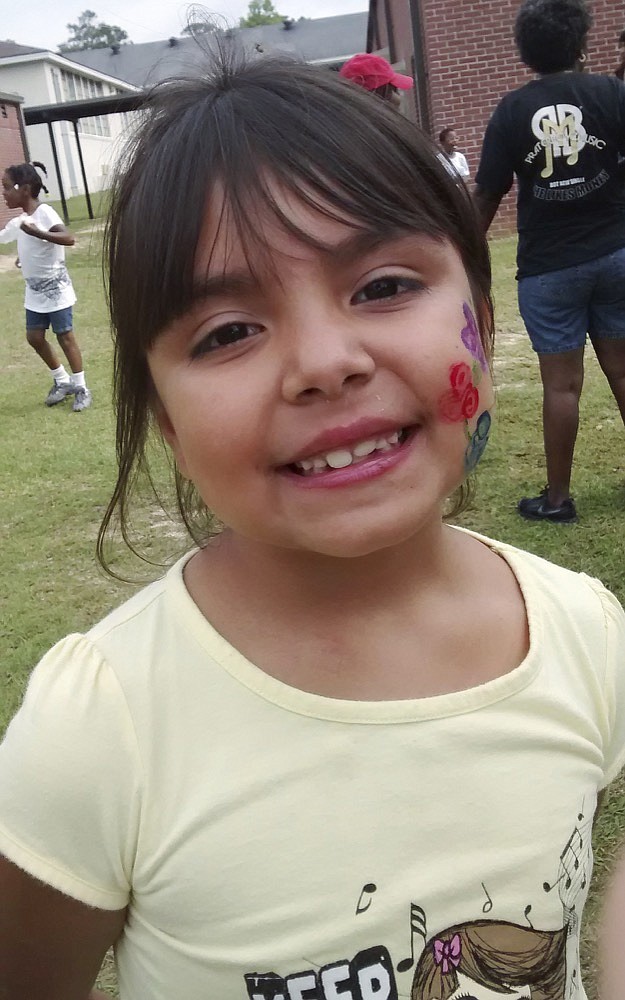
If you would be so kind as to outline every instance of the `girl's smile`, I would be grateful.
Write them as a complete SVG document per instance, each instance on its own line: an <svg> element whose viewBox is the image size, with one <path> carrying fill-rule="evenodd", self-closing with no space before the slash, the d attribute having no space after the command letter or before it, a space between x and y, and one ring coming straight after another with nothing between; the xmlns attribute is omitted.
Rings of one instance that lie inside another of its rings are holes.
<svg viewBox="0 0 625 1000"><path fill-rule="evenodd" d="M361 419L349 427L335 429L320 435L303 450L304 456L277 468L280 473L299 477L301 486L308 488L341 486L365 480L384 473L404 457L407 452L405 446L412 438L417 428L405 428L387 421Z"/></svg>
<svg viewBox="0 0 625 1000"><path fill-rule="evenodd" d="M264 246L246 250L215 212L206 221L196 256L196 298L188 313L165 329L149 353L149 364L159 401L158 418L183 475L193 480L208 507L235 532L270 544L340 555L356 555L400 542L440 515L442 503L464 478L463 458L474 423L445 420L440 401L448 388L450 365L473 360L462 341L463 305L472 298L462 261L450 244L420 234L391 233L383 240L284 196L281 208L306 239L305 243L268 218L261 224ZM481 398L492 403L492 389L487 372Z"/></svg>

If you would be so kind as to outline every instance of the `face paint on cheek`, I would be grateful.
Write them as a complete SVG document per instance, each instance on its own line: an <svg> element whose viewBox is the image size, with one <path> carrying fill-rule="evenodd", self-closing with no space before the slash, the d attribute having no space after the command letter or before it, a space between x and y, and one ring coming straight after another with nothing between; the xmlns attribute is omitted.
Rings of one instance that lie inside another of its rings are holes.
<svg viewBox="0 0 625 1000"><path fill-rule="evenodd" d="M462 361L451 366L449 374L450 389L442 395L439 401L439 411L443 422L454 423L462 421L467 421L473 417L479 408L479 392L477 387L473 382L473 374L469 366Z"/></svg>
<svg viewBox="0 0 625 1000"><path fill-rule="evenodd" d="M469 305L465 301L463 304L463 311L466 323L461 332L461 338L464 345L472 356L478 363L481 370L486 373L488 365L485 355L477 323L474 315Z"/></svg>
<svg viewBox="0 0 625 1000"><path fill-rule="evenodd" d="M463 423L468 442L464 456L464 469L467 474L474 470L482 456L487 444L492 422L491 413L485 409L478 418L475 430L472 434L469 428L469 422L478 411L480 404L480 393L473 380L475 373L466 363L460 362L450 366L449 376L450 388L439 399L439 410L441 419L447 423Z"/></svg>
<svg viewBox="0 0 625 1000"><path fill-rule="evenodd" d="M472 436L469 433L469 442L466 449L464 459L465 472L468 474L474 471L484 452L489 438L492 421L491 415L487 409L479 415L478 419L476 429Z"/></svg>

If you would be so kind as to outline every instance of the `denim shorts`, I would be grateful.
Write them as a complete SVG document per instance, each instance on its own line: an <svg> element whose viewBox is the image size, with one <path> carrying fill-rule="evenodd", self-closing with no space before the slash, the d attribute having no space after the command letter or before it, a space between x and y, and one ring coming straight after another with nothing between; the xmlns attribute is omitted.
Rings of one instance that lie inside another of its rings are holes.
<svg viewBox="0 0 625 1000"><path fill-rule="evenodd" d="M57 336L72 331L73 327L73 312L72 305L60 310L47 313L39 313L26 309L26 330L47 330L50 325L53 331Z"/></svg>
<svg viewBox="0 0 625 1000"><path fill-rule="evenodd" d="M539 354L561 353L584 347L587 333L591 338L625 339L625 247L607 255L575 266L519 279L518 294L519 309L535 352Z"/></svg>

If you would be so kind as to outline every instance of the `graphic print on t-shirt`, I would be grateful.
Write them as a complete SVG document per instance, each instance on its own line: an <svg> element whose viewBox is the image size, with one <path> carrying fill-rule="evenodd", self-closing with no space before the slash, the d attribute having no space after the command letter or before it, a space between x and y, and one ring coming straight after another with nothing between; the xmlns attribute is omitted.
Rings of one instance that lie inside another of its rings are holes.
<svg viewBox="0 0 625 1000"><path fill-rule="evenodd" d="M538 181L534 187L534 197L544 201L570 201L582 197L602 187L610 179L606 169L598 169L589 179L582 170L565 171L559 170L559 178L552 180L557 167L576 168L582 152L588 145L599 151L606 147L605 139L589 134L584 126L582 109L572 104L559 103L542 107L531 118L531 131L538 141L525 158L525 164L539 166L544 155L544 162L539 173L540 179L549 181L548 185L542 185Z"/></svg>
<svg viewBox="0 0 625 1000"><path fill-rule="evenodd" d="M64 291L71 286L71 279L64 263L58 263L56 272L41 278L26 278L26 283L29 289L38 294L45 296L50 302L50 308L54 309L59 301Z"/></svg>
<svg viewBox="0 0 625 1000"><path fill-rule="evenodd" d="M383 944L368 948L349 958L318 966L309 961L306 968L282 977L274 972L246 974L247 1000L400 1000L404 997L414 1000L535 1000L576 1000L580 995L579 964L579 902L589 882L592 866L591 832L593 819L586 817L582 803L572 832L559 854L552 879L537 884L538 894L557 893L562 906L563 924L555 929L539 929L532 924L532 903L525 906L522 924L503 919L471 919L430 933L425 909L414 901L410 905L410 953L398 961ZM381 886L369 881L361 889L355 912L357 918L369 911ZM478 883L486 898L481 914L492 913L495 903L484 882ZM403 976L413 970L411 984L408 988Z"/></svg>

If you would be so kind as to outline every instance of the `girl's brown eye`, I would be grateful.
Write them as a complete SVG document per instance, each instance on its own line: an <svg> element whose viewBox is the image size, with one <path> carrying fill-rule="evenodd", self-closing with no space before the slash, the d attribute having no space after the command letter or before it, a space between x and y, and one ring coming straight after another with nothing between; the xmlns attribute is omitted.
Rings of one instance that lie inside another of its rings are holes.
<svg viewBox="0 0 625 1000"><path fill-rule="evenodd" d="M194 359L227 347L243 342L258 333L260 329L258 325L247 323L229 323L215 329L199 342L191 351L191 358Z"/></svg>
<svg viewBox="0 0 625 1000"><path fill-rule="evenodd" d="M377 301L393 298L409 292L420 290L423 286L419 281L407 277L397 276L391 276L374 279L357 292L352 301L357 303Z"/></svg>

